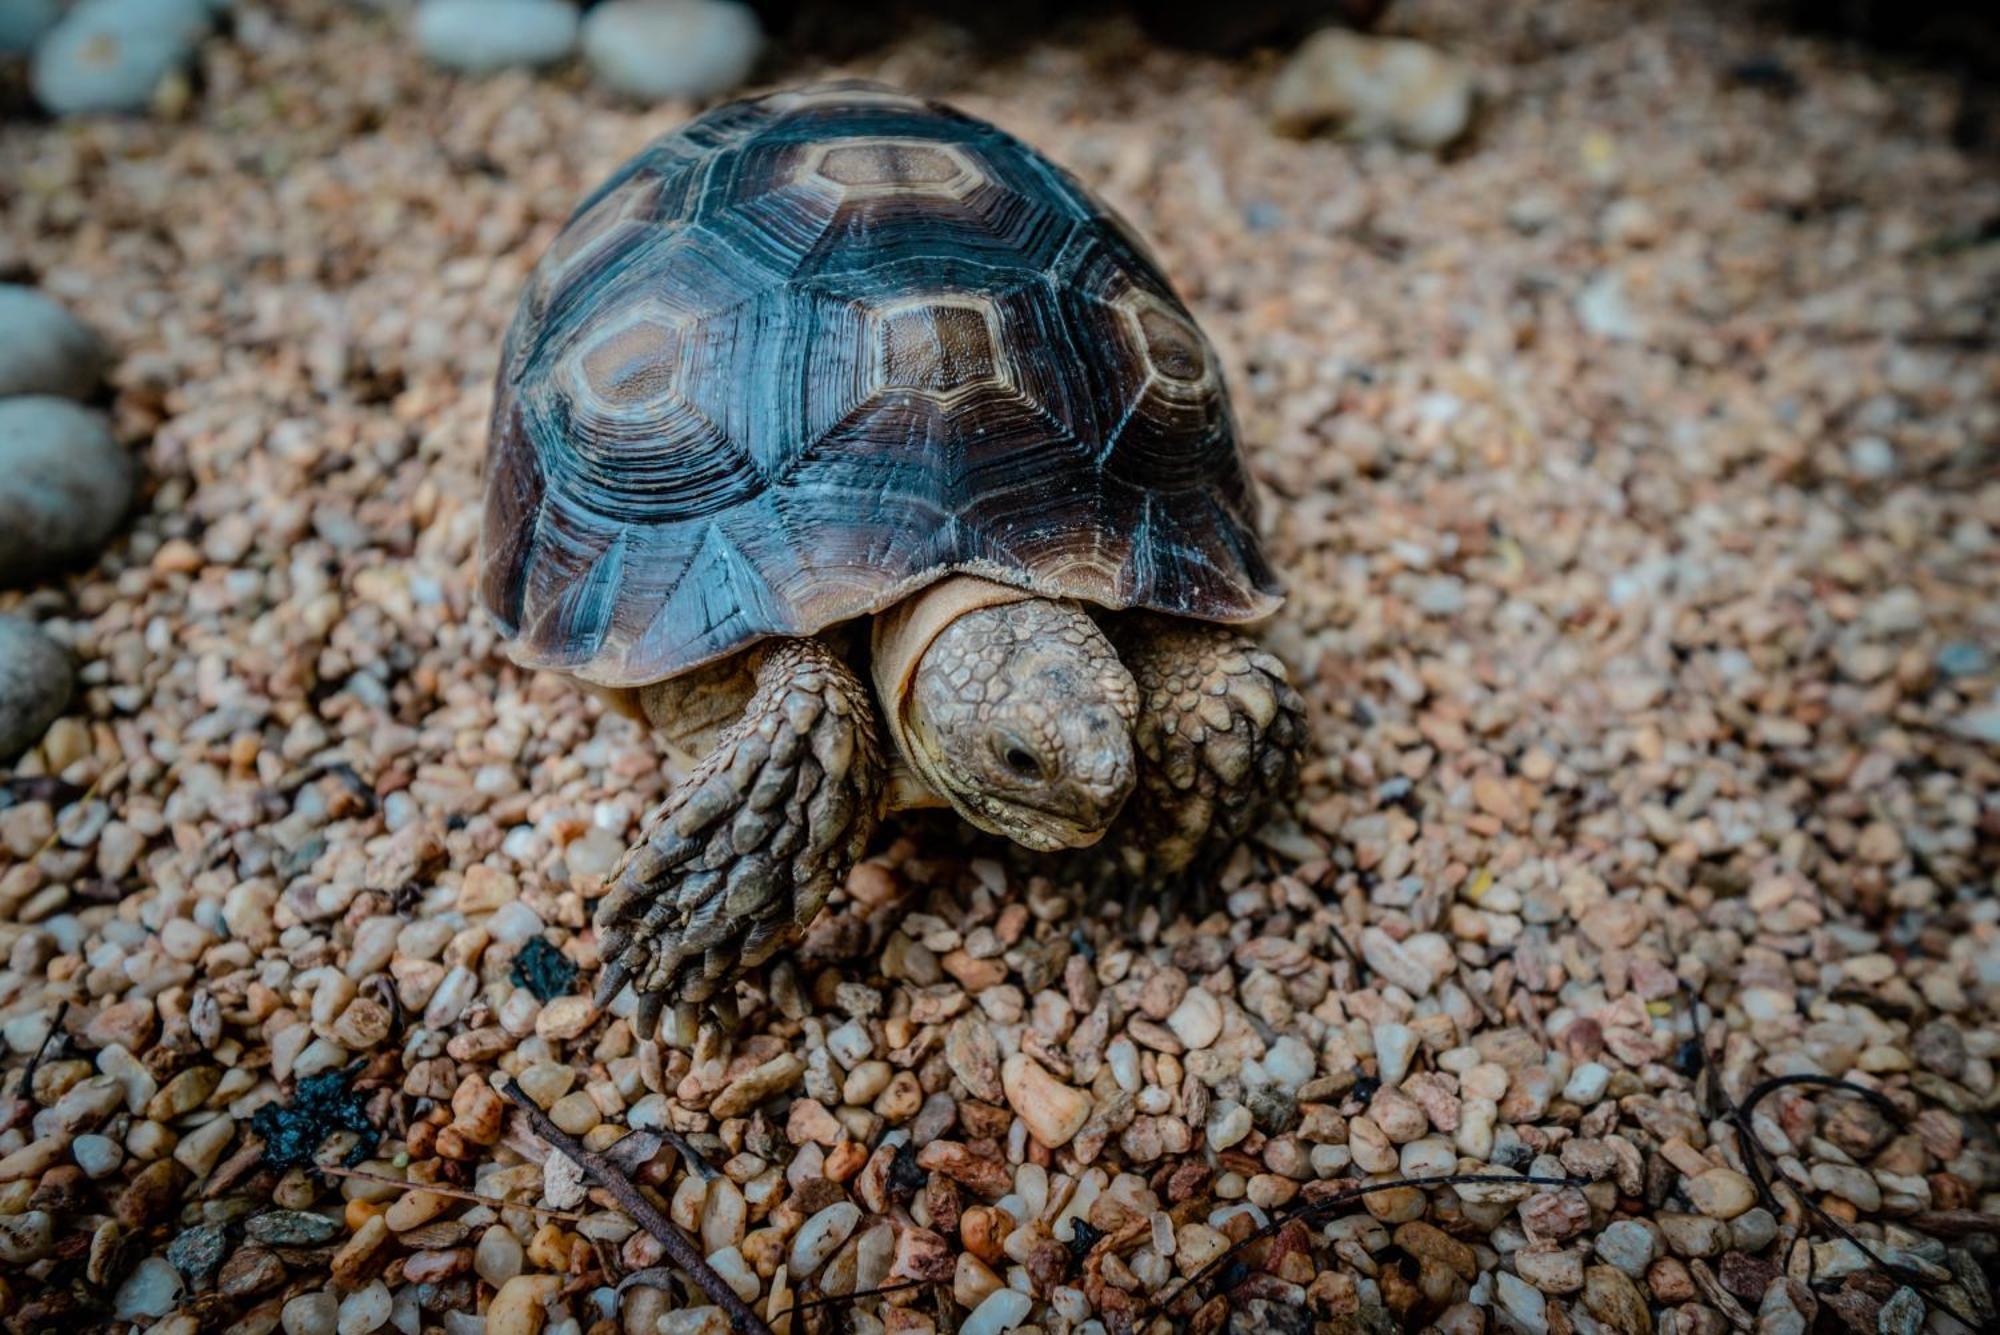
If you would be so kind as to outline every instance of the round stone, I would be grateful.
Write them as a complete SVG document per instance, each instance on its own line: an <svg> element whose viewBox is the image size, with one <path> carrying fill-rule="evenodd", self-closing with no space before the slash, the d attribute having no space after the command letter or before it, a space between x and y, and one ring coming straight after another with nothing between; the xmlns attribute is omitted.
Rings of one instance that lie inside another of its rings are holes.
<svg viewBox="0 0 2000 1335"><path fill-rule="evenodd" d="M619 93L646 100L713 97L736 87L746 80L763 50L765 36L753 10L732 0L611 0L592 9L582 28L583 55L598 80Z"/></svg>
<svg viewBox="0 0 2000 1335"><path fill-rule="evenodd" d="M36 98L51 111L63 115L138 111L147 108L162 80L185 65L210 27L210 12L203 0L80 0L45 37L35 51L31 79Z"/></svg>
<svg viewBox="0 0 2000 1335"><path fill-rule="evenodd" d="M37 743L69 702L74 678L73 666L67 652L41 632L32 622L14 616L0 616L0 764L6 764Z"/></svg>
<svg viewBox="0 0 2000 1335"><path fill-rule="evenodd" d="M433 64L466 73L482 74L508 68L542 66L567 57L576 44L579 22L576 8L565 0L426 0L415 13L413 30L419 49Z"/></svg>
<svg viewBox="0 0 2000 1335"><path fill-rule="evenodd" d="M1757 1202L1755 1188L1746 1176L1731 1169L1715 1166L1687 1180L1686 1189L1689 1199L1701 1213L1715 1219L1728 1220L1742 1214Z"/></svg>
<svg viewBox="0 0 2000 1335"><path fill-rule="evenodd" d="M0 0L0 53L24 55L32 51L36 43L55 23L60 13L59 0Z"/></svg>
<svg viewBox="0 0 2000 1335"><path fill-rule="evenodd" d="M89 396L98 384L107 360L106 349L97 335L60 304L33 288L17 285L0 285L0 396L47 394L81 399Z"/></svg>
<svg viewBox="0 0 2000 1335"><path fill-rule="evenodd" d="M133 460L113 439L105 418L66 399L32 395L0 400L0 586L19 584L43 572L94 557L126 512L133 495L137 471Z"/></svg>

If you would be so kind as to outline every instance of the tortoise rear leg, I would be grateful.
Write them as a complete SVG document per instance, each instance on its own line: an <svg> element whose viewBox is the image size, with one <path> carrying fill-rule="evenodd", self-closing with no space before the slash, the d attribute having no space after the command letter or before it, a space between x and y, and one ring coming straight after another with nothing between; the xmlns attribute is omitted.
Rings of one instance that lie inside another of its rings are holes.
<svg viewBox="0 0 2000 1335"><path fill-rule="evenodd" d="M641 839L615 869L597 915L603 969L595 995L603 1006L630 980L640 1000L635 1025L642 1037L654 1033L666 1008L707 1006L727 1015L734 980L798 939L864 850L878 823L884 770L874 711L866 688L831 648L816 639L788 639L765 648L742 716L722 730L711 751L650 817Z"/></svg>
<svg viewBox="0 0 2000 1335"><path fill-rule="evenodd" d="M1218 865L1295 780L1307 732L1303 701L1290 684L1284 664L1240 632L1227 627L1141 613L1119 618L1109 632L1122 660L1139 687L1140 713L1133 733L1140 774L1121 824L1100 847L1130 886L1175 892Z"/></svg>

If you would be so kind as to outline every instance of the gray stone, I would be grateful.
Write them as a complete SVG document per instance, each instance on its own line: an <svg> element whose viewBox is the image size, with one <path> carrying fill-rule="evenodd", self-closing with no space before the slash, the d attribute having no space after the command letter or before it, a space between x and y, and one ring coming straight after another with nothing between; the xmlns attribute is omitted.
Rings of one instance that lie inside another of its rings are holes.
<svg viewBox="0 0 2000 1335"><path fill-rule="evenodd" d="M482 74L509 68L547 65L567 57L575 47L580 20L575 6L563 0L424 0L414 15L413 30L420 52L435 65L467 73Z"/></svg>
<svg viewBox="0 0 2000 1335"><path fill-rule="evenodd" d="M33 50L35 42L54 25L60 12L59 0L0 0L0 53L25 54Z"/></svg>
<svg viewBox="0 0 2000 1335"><path fill-rule="evenodd" d="M162 80L187 64L210 26L211 14L203 0L80 0L45 37L35 51L31 79L36 98L51 111L65 115L99 112L131 112L146 109Z"/></svg>
<svg viewBox="0 0 2000 1335"><path fill-rule="evenodd" d="M221 1225L211 1223L197 1226L177 1235L166 1249L166 1258L191 1285L202 1287L219 1266L227 1247L226 1235Z"/></svg>
<svg viewBox="0 0 2000 1335"><path fill-rule="evenodd" d="M1914 1289L1906 1286L1898 1289L1882 1307L1878 1319L1878 1329L1881 1335L1916 1335L1923 1325L1926 1317L1925 1303Z"/></svg>
<svg viewBox="0 0 2000 1335"><path fill-rule="evenodd" d="M51 396L23 396L0 401L0 586L17 584L48 571L94 558L130 506L138 471L132 457L113 440L105 417L68 400Z"/></svg>
<svg viewBox="0 0 2000 1335"><path fill-rule="evenodd" d="M1984 648L1978 644L1970 641L1952 641L1942 646L1937 652L1934 662L1938 671L1948 676L1958 677L1982 675L1988 668L1990 660Z"/></svg>
<svg viewBox="0 0 2000 1335"><path fill-rule="evenodd" d="M97 335L60 304L32 287L0 284L0 396L46 394L78 399L88 397L98 385L107 361L106 349ZM4 46L4 19L0 17L0 46Z"/></svg>
<svg viewBox="0 0 2000 1335"><path fill-rule="evenodd" d="M39 630L32 622L14 616L0 616L0 764L6 764L37 743L68 703L73 686L74 670L68 653Z"/></svg>
<svg viewBox="0 0 2000 1335"><path fill-rule="evenodd" d="M311 1246L331 1241L341 1230L338 1222L323 1216L302 1211L274 1210L253 1217L246 1224L245 1231L253 1241L271 1246Z"/></svg>
<svg viewBox="0 0 2000 1335"><path fill-rule="evenodd" d="M113 438L104 416L66 400L39 393L0 401L0 586L15 584L96 556L126 513L138 478L138 467Z"/></svg>
<svg viewBox="0 0 2000 1335"><path fill-rule="evenodd" d="M747 79L764 49L764 35L754 11L734 0L611 0L591 10L582 27L583 56L600 82L621 94L646 100L711 97L733 90Z"/></svg>
<svg viewBox="0 0 2000 1335"><path fill-rule="evenodd" d="M1631 1220L1618 1220L1607 1225L1594 1239L1594 1248L1600 1259L1633 1279L1642 1279L1656 1255L1657 1242L1653 1231L1641 1223Z"/></svg>

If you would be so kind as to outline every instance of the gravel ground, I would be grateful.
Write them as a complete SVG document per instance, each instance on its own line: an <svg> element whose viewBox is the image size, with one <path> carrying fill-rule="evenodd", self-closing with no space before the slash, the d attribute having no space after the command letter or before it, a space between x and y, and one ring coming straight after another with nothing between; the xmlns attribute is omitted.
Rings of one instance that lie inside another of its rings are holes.
<svg viewBox="0 0 2000 1335"><path fill-rule="evenodd" d="M1318 748L1299 797L1230 868L1211 918L1128 917L914 831L859 870L795 962L746 995L746 1031L727 1060L636 1043L623 1017L589 1010L589 899L668 778L647 739L567 685L506 667L471 595L492 362L527 269L583 189L692 108L617 106L574 74L442 77L366 10L298 0L204 47L199 87L159 119L0 128L0 250L118 347L114 418L149 470L145 511L92 572L0 602L37 617L86 664L74 703L0 797L0 1004L10 1073L62 1026L0 1122L0 1308L21 1331L119 1320L158 1332L451 1332L722 1331L721 1311L659 1270L660 1248L494 1092L503 1072L592 1149L613 1144L759 1313L890 1282L916 1285L773 1323L796 1332L1196 1329L1696 1332L1992 1328L2000 989L2000 531L1999 176L1951 146L1952 82L1747 26L1699 5L1413 3L1396 26L1469 56L1488 100L1473 141L1442 157L1270 135L1258 108L1273 71L1149 51L1115 28L992 61L944 34L924 34L854 67L998 119L1104 190L1150 237L1226 356L1293 598L1270 634L1310 696ZM1359 1179L1525 1173L1568 1185L1465 1184L1342 1196ZM366 1177L272 1165L344 1121L319 1154ZM656 1130L679 1130L720 1175L695 1175Z"/></svg>

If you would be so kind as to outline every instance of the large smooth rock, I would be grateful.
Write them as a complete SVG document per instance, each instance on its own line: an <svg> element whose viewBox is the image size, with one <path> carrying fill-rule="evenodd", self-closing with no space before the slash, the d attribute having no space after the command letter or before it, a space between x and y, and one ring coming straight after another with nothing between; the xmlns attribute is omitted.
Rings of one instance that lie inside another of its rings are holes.
<svg viewBox="0 0 2000 1335"><path fill-rule="evenodd" d="M0 586L19 584L48 571L93 559L125 514L133 495L138 471L133 460L114 440L104 416L61 397L22 396L0 400Z"/></svg>
<svg viewBox="0 0 2000 1335"><path fill-rule="evenodd" d="M67 705L73 688L74 668L68 653L39 630L35 624L20 617L0 615L0 765L9 763L38 742Z"/></svg>
<svg viewBox="0 0 2000 1335"><path fill-rule="evenodd" d="M0 54L25 54L32 51L36 43L56 22L60 12L59 0L0 0Z"/></svg>
<svg viewBox="0 0 2000 1335"><path fill-rule="evenodd" d="M62 115L145 110L163 78L185 66L210 27L211 15L205 0L80 0L42 41L35 52L30 80L36 97L48 109Z"/></svg>
<svg viewBox="0 0 2000 1335"><path fill-rule="evenodd" d="M1332 27L1307 40L1282 68L1272 91L1271 114L1275 127L1288 135L1331 131L1353 139L1386 139L1419 148L1440 148L1457 139L1469 126L1474 102L1473 72L1465 62L1417 41L1374 37Z"/></svg>
<svg viewBox="0 0 2000 1335"><path fill-rule="evenodd" d="M582 42L584 57L601 83L624 95L651 100L680 97L708 98L733 90L747 80L764 48L764 35L754 11L734 0L609 0L591 11L583 24Z"/></svg>
<svg viewBox="0 0 2000 1335"><path fill-rule="evenodd" d="M97 386L105 368L107 353L102 340L64 307L37 290L26 286L0 284L0 395L49 394L75 398L87 398Z"/></svg>
<svg viewBox="0 0 2000 1335"><path fill-rule="evenodd" d="M424 0L414 16L414 33L420 50L433 64L466 73L483 74L507 68L547 65L566 57L576 45L579 23L577 8L563 0Z"/></svg>

